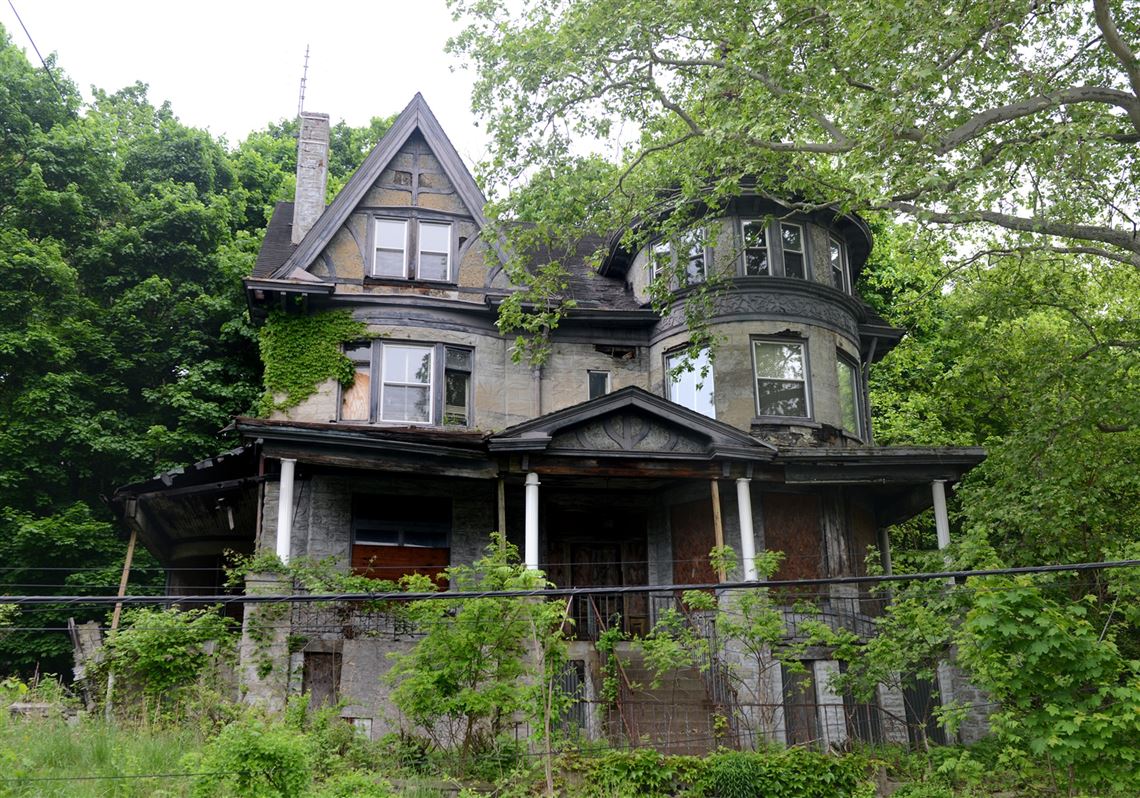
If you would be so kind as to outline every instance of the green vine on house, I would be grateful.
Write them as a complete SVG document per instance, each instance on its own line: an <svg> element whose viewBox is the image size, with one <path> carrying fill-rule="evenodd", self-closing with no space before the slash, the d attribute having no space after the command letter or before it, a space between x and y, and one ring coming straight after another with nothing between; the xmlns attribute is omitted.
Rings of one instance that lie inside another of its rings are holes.
<svg viewBox="0 0 1140 798"><path fill-rule="evenodd" d="M352 317L350 311L336 310L309 314L271 313L261 329L259 345L264 368L264 394L258 404L258 416L267 417L274 411L283 411L296 406L314 393L322 382L333 378L345 386L351 385L354 375L353 365L343 352L344 344L367 337L366 325Z"/></svg>

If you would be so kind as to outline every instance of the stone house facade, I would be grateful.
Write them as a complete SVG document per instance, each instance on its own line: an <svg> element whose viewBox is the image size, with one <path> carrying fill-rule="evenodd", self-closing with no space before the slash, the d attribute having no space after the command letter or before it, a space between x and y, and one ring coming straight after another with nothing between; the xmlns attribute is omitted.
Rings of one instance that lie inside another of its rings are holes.
<svg viewBox="0 0 1140 798"><path fill-rule="evenodd" d="M614 242L599 270L586 265L598 242L582 242L581 256L566 263L574 306L552 336L550 357L541 368L514 361L511 338L496 328L498 304L512 292L499 242L486 235L485 199L426 103L417 95L340 193L325 207L328 116L302 114L296 202L277 205L247 288L253 316L344 309L367 325L368 339L345 344L356 373L351 386L330 380L289 411L233 422L245 445L235 451L118 491L113 506L168 568L171 594L216 591L212 576L225 550L276 552L282 559L331 558L344 569L388 579L475 560L496 528L518 545L524 560L560 586L619 587L718 583L708 552L722 541L738 554L737 579L756 580L756 551L783 551L778 580L862 575L869 547L876 546L890 568L886 527L934 505L943 529L945 488L983 458L981 450L875 446L866 375L901 337L853 289L873 242L868 227L857 217L827 212L805 215L746 192L691 236L629 252ZM352 630L295 617L284 622L273 655L289 664L265 679L246 661L249 694L272 705L296 690L348 702L344 714L379 735L394 723L382 681L389 652L411 646L415 633L379 624ZM734 692L743 738L838 745L852 735L905 740L905 720L926 712L885 688L872 712L830 692L826 679L840 664L816 650L795 679L777 666L750 673L747 658L724 651L724 663L764 688L747 697ZM627 694L626 718L583 710L578 721L594 737L609 733L699 739L733 688L711 683L707 672L677 676L672 696ZM645 634L677 595L671 589L600 596L574 606L576 638L568 684L586 707L598 701L599 662L591 641L606 623L619 623L630 636ZM713 356L683 357L690 337L680 309L689 286L677 289L675 310L660 317L649 305L649 281L679 260L690 284L717 277L710 327L720 342ZM823 614L850 627L870 626L878 602L854 587L831 585L815 596ZM690 692L694 709L664 719L631 709L639 700L679 706Z"/></svg>

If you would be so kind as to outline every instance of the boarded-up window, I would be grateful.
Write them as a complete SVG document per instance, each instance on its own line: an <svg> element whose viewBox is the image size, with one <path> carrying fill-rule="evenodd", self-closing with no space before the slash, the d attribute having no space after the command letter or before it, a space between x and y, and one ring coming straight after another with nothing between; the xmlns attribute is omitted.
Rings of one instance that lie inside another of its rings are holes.
<svg viewBox="0 0 1140 798"><path fill-rule="evenodd" d="M713 527L713 508L710 500L701 500L673 505L670 509L670 523L674 560L674 582L678 584L705 584L718 582L717 575L710 562L710 554L715 545L715 535Z"/></svg>
<svg viewBox="0 0 1140 798"><path fill-rule="evenodd" d="M781 551L785 556L774 578L779 579L812 579L821 577L822 549L822 540L820 528L820 498L814 495L783 493L764 493L762 497L763 522L766 550Z"/></svg>
<svg viewBox="0 0 1140 798"><path fill-rule="evenodd" d="M353 498L353 536L352 565L355 573L379 579L398 580L401 576L414 573L427 575L437 579L450 562L450 536L452 521L451 501L445 498L417 496L359 496Z"/></svg>
<svg viewBox="0 0 1140 798"><path fill-rule="evenodd" d="M302 691L310 696L310 707L314 709L329 706L334 706L339 699L339 690L341 666L341 657L340 653L304 652Z"/></svg>

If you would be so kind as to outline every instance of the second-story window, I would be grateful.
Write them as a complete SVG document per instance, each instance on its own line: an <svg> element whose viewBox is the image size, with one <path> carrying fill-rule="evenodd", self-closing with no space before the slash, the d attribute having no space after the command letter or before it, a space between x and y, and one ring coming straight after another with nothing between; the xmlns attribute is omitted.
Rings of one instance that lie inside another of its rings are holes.
<svg viewBox="0 0 1140 798"><path fill-rule="evenodd" d="M775 340L753 340L753 348L756 385L757 410L759 417L782 417L805 418L810 416L805 345L799 342Z"/></svg>
<svg viewBox="0 0 1140 798"><path fill-rule="evenodd" d="M378 341L346 347L345 353L354 365L354 379L352 385L342 388L339 419L345 421L422 425L470 426L473 364L473 351L463 347L407 342Z"/></svg>
<svg viewBox="0 0 1140 798"><path fill-rule="evenodd" d="M446 282L452 280L452 224L445 222L380 218L374 221L374 248L371 276L375 277Z"/></svg>
<svg viewBox="0 0 1140 798"><path fill-rule="evenodd" d="M802 279L806 277L803 234L802 225L789 223L780 223L781 244L783 252L783 258L784 276Z"/></svg>
<svg viewBox="0 0 1140 798"><path fill-rule="evenodd" d="M829 261L832 284L836 289L850 293L850 281L848 269L846 248L842 241L834 236L829 236Z"/></svg>
<svg viewBox="0 0 1140 798"><path fill-rule="evenodd" d="M667 399L711 418L716 418L714 396L713 372L707 348L701 351L696 358L686 358L686 350L668 354L665 363L666 373Z"/></svg>
<svg viewBox="0 0 1140 798"><path fill-rule="evenodd" d="M742 231L744 255L744 272L746 276L762 276L770 274L769 255L767 240L766 222L760 220L748 220L742 222Z"/></svg>

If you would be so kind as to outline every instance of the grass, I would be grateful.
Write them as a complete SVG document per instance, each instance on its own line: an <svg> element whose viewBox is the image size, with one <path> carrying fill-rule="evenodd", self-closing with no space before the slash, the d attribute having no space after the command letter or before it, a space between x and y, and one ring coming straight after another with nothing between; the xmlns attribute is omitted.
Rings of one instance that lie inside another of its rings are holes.
<svg viewBox="0 0 1140 798"><path fill-rule="evenodd" d="M200 749L202 743L193 733L170 729L135 729L118 727L92 719L84 719L72 724L59 720L9 718L5 712L0 718L0 798L107 797L121 798L148 797L173 798L190 795L193 778L170 775L186 772L179 762L185 754ZM156 779L139 777L164 774Z"/></svg>

